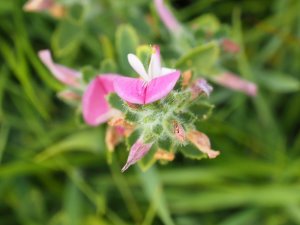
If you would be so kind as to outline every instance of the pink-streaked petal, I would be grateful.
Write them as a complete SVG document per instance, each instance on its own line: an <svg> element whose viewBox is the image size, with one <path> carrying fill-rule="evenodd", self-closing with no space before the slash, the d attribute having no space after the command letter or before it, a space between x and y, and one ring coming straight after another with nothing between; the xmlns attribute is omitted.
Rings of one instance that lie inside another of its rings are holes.
<svg viewBox="0 0 300 225"><path fill-rule="evenodd" d="M81 96L77 93L71 90L65 90L61 91L57 94L59 98L60 98L65 101L71 101L71 102L75 101L79 101L81 100Z"/></svg>
<svg viewBox="0 0 300 225"><path fill-rule="evenodd" d="M195 84L197 86L194 88L198 89L199 93L204 92L208 97L213 90L213 87L207 83L208 82L204 79L198 79Z"/></svg>
<svg viewBox="0 0 300 225"><path fill-rule="evenodd" d="M153 47L153 51L154 51L151 56L150 62L149 64L148 73L151 78L152 79L161 75L161 64L160 53L160 49L157 45Z"/></svg>
<svg viewBox="0 0 300 225"><path fill-rule="evenodd" d="M115 74L111 73L113 74L106 74L98 75L97 77L101 82L102 85L106 92L106 93L110 93L115 91L114 88L114 80L119 77L123 77L121 75Z"/></svg>
<svg viewBox="0 0 300 225"><path fill-rule="evenodd" d="M144 66L140 60L136 55L132 54L128 54L128 61L131 66L144 80L149 81L151 79L148 75L144 67Z"/></svg>
<svg viewBox="0 0 300 225"><path fill-rule="evenodd" d="M160 18L167 28L172 32L177 33L181 28L180 24L179 23L171 12L164 4L163 0L154 0L155 6Z"/></svg>
<svg viewBox="0 0 300 225"><path fill-rule="evenodd" d="M116 114L116 110L111 109L105 98L108 94L114 91L113 84L114 80L119 76L115 75L104 75L102 76L97 76L88 86L83 95L82 104L83 115L84 121L88 124L92 126L96 126L106 121Z"/></svg>
<svg viewBox="0 0 300 225"><path fill-rule="evenodd" d="M152 145L152 143L146 144L140 139L138 139L135 144L131 147L128 158L126 163L122 169L122 172L126 171L130 166L134 164L144 156L147 154L150 149Z"/></svg>
<svg viewBox="0 0 300 225"><path fill-rule="evenodd" d="M167 75L155 78L148 83L147 86L145 100L144 99L144 104L148 104L156 101L168 95L169 92L173 89L176 84L176 83L180 76L180 71L176 71Z"/></svg>
<svg viewBox="0 0 300 225"><path fill-rule="evenodd" d="M131 103L138 104L148 104L158 100L166 96L174 87L176 83L180 76L180 71L176 71L170 74L156 78L147 83L141 79L125 77L119 77L115 79L114 85L116 93L124 100Z"/></svg>
<svg viewBox="0 0 300 225"><path fill-rule="evenodd" d="M144 104L145 100L146 92L146 87L145 83L142 79L125 77L119 77L115 79L114 86L116 93L124 100L131 103L138 104Z"/></svg>
<svg viewBox="0 0 300 225"><path fill-rule="evenodd" d="M51 54L49 50L40 50L38 54L41 60L48 68L51 72L58 80L67 85L75 87L79 87L80 85L80 79L81 75L80 72L74 70L58 64L55 64L52 59Z"/></svg>
<svg viewBox="0 0 300 225"><path fill-rule="evenodd" d="M235 90L243 92L248 95L251 96L256 96L257 92L257 87L255 83L242 79L238 76L232 73L228 72L221 74L213 78L215 82L225 87Z"/></svg>
<svg viewBox="0 0 300 225"><path fill-rule="evenodd" d="M223 39L222 43L221 44L225 52L228 52L234 54L239 52L240 50L240 46L236 43L233 41L229 39Z"/></svg>
<svg viewBox="0 0 300 225"><path fill-rule="evenodd" d="M25 11L34 12L42 11L45 10L49 9L54 5L54 1L52 0L30 0L26 2L23 8L24 8Z"/></svg>
<svg viewBox="0 0 300 225"><path fill-rule="evenodd" d="M176 71L176 69L166 68L167 67L162 67L161 71L161 75L159 76L162 76L172 73Z"/></svg>

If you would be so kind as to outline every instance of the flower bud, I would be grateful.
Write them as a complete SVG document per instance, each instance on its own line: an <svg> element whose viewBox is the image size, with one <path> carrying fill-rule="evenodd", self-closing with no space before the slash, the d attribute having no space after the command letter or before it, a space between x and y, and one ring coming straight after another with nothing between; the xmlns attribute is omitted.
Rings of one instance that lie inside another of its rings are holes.
<svg viewBox="0 0 300 225"><path fill-rule="evenodd" d="M199 79L195 81L191 87L192 97L193 99L197 97L198 96L203 93L207 96L209 96L213 89L213 87L209 85L205 79Z"/></svg>
<svg viewBox="0 0 300 225"><path fill-rule="evenodd" d="M185 131L181 124L180 124L176 121L174 119L173 124L173 133L174 133L177 140L182 143L183 142L185 141L186 137Z"/></svg>
<svg viewBox="0 0 300 225"><path fill-rule="evenodd" d="M130 151L126 164L124 166L121 171L123 172L127 170L130 166L134 164L144 156L147 154L150 149L152 145L152 143L144 143L142 139L140 137L131 148Z"/></svg>
<svg viewBox="0 0 300 225"><path fill-rule="evenodd" d="M188 86L189 86L189 85L191 81L192 75L192 71L190 70L186 70L188 71L183 72L182 77L182 87L184 88Z"/></svg>
<svg viewBox="0 0 300 225"><path fill-rule="evenodd" d="M238 53L240 50L240 46L236 43L229 39L223 39L223 40L221 44L225 52L231 53L234 54Z"/></svg>
<svg viewBox="0 0 300 225"><path fill-rule="evenodd" d="M169 152L165 150L161 149L158 149L155 154L154 157L157 161L158 160L173 161L175 157L174 153L173 152Z"/></svg>
<svg viewBox="0 0 300 225"><path fill-rule="evenodd" d="M60 91L57 95L59 98L67 102L80 102L81 98L81 96L77 93L73 91L69 90L62 90L64 91Z"/></svg>
<svg viewBox="0 0 300 225"><path fill-rule="evenodd" d="M194 130L189 132L188 132L187 136L188 140L192 143L202 152L206 154L207 154L210 159L215 158L221 153L219 151L215 151L211 149L211 146L209 138L203 133L196 130Z"/></svg>

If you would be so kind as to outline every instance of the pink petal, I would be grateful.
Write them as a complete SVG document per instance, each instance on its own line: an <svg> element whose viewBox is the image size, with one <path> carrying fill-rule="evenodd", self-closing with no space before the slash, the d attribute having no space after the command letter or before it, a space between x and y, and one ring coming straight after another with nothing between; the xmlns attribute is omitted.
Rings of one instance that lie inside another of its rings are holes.
<svg viewBox="0 0 300 225"><path fill-rule="evenodd" d="M145 83L142 79L125 77L117 77L114 83L114 87L116 92L122 99L131 103L138 104L144 104L146 91L146 87Z"/></svg>
<svg viewBox="0 0 300 225"><path fill-rule="evenodd" d="M80 79L81 75L79 72L61 65L57 64L54 63L52 59L51 54L49 50L41 50L43 51L39 51L38 55L41 60L48 68L51 72L58 80L67 85L75 87L79 87L80 85Z"/></svg>
<svg viewBox="0 0 300 225"><path fill-rule="evenodd" d="M54 4L54 0L30 0L26 2L23 8L24 8L25 11L29 11L31 12L36 11L40 11L50 9Z"/></svg>
<svg viewBox="0 0 300 225"><path fill-rule="evenodd" d="M181 28L180 25L174 16L171 12L164 4L163 0L156 0L154 1L156 9L162 21L168 29L172 32L178 32L180 29Z"/></svg>
<svg viewBox="0 0 300 225"><path fill-rule="evenodd" d="M148 104L156 101L168 95L169 92L173 89L176 84L176 83L180 76L180 71L176 71L169 74L159 77L156 78L150 81L147 86L146 94L144 102L144 104Z"/></svg>
<svg viewBox="0 0 300 225"><path fill-rule="evenodd" d="M166 96L174 87L176 83L180 76L179 70L164 76L158 77L154 79L147 83L141 79L125 77L119 77L115 79L114 85L116 93L124 100L136 104L148 104L158 100Z"/></svg>
<svg viewBox="0 0 300 225"><path fill-rule="evenodd" d="M205 79L199 79L197 80L196 80L195 84L191 87L193 95L199 95L199 94L204 92L208 97L213 90L213 87L209 85Z"/></svg>
<svg viewBox="0 0 300 225"><path fill-rule="evenodd" d="M256 96L257 92L257 87L255 83L242 79L238 76L232 73L228 72L221 74L213 78L215 82L221 85L231 89L243 92L250 96Z"/></svg>
<svg viewBox="0 0 300 225"><path fill-rule="evenodd" d="M146 144L140 139L138 139L135 144L131 147L129 155L126 163L122 169L122 173L123 172L129 168L130 166L134 164L144 156L147 154L150 149L152 145L152 143Z"/></svg>
<svg viewBox="0 0 300 225"><path fill-rule="evenodd" d="M101 76L97 76L88 86L83 95L82 105L83 113L83 117L86 123L92 126L96 126L104 122L105 122L115 114L115 111L111 109L105 98L107 94L108 94L114 91L113 84L114 79L116 79L117 75L103 75Z"/></svg>
<svg viewBox="0 0 300 225"><path fill-rule="evenodd" d="M153 79L154 78L163 75L160 73L162 73L160 53L160 49L159 46L156 45L152 47L154 52L151 56L150 62L149 66L148 71L149 76Z"/></svg>
<svg viewBox="0 0 300 225"><path fill-rule="evenodd" d="M225 52L228 52L234 54L239 52L240 50L240 46L236 43L233 41L229 39L223 39L222 43L221 44Z"/></svg>
<svg viewBox="0 0 300 225"><path fill-rule="evenodd" d="M81 100L81 96L77 93L71 90L62 90L64 91L60 91L58 94L58 98L59 96L62 100L69 101L79 101Z"/></svg>

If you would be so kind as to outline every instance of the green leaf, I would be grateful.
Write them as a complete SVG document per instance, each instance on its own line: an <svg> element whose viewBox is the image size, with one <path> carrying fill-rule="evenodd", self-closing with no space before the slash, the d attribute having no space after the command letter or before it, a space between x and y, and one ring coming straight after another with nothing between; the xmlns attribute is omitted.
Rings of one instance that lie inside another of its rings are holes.
<svg viewBox="0 0 300 225"><path fill-rule="evenodd" d="M99 39L101 44L103 53L105 57L106 58L113 59L114 57L114 51L113 44L112 44L110 39L108 39L110 38L104 35L101 35Z"/></svg>
<svg viewBox="0 0 300 225"><path fill-rule="evenodd" d="M83 78L83 80L87 83L89 83L97 74L98 76L98 72L92 67L90 66L86 66L81 69L81 70Z"/></svg>
<svg viewBox="0 0 300 225"><path fill-rule="evenodd" d="M204 154L193 145L192 144L188 144L185 146L180 146L179 145L178 150L182 152L185 157L193 159L200 160L204 158L206 158L208 157Z"/></svg>
<svg viewBox="0 0 300 225"><path fill-rule="evenodd" d="M101 74L106 73L116 73L117 71L117 66L114 60L110 58L107 58L103 60L100 65L100 72Z"/></svg>
<svg viewBox="0 0 300 225"><path fill-rule="evenodd" d="M199 30L198 29L204 30L206 32L213 33L217 32L220 28L221 25L218 19L215 15L211 14L205 14L195 19L191 22L191 27L192 25L193 29Z"/></svg>
<svg viewBox="0 0 300 225"><path fill-rule="evenodd" d="M52 37L52 45L56 54L56 55L61 56L67 55L76 52L79 47L81 41L84 33L81 27L76 24L72 23L68 21L63 21L58 27L54 33Z"/></svg>
<svg viewBox="0 0 300 225"><path fill-rule="evenodd" d="M267 88L272 91L280 93L295 92L300 90L300 80L295 78L291 76L290 75L275 71L256 71L257 78L259 83Z"/></svg>
<svg viewBox="0 0 300 225"><path fill-rule="evenodd" d="M127 75L132 74L133 71L130 66L127 59L127 55L130 53L135 53L137 46L138 48L139 41L138 36L135 30L132 26L128 25L121 25L117 28L116 35L116 47L118 55L120 66L123 73Z"/></svg>
<svg viewBox="0 0 300 225"><path fill-rule="evenodd" d="M161 183L159 175L155 167L151 167L150 169L143 173L139 171L139 176L144 189L146 195L150 202L152 202L157 210L158 215L165 225L173 225L175 224L171 216L163 190L162 183Z"/></svg>
<svg viewBox="0 0 300 225"><path fill-rule="evenodd" d="M110 105L112 107L121 111L124 111L124 103L119 96L115 93L112 93L108 95L107 98L108 102Z"/></svg>
<svg viewBox="0 0 300 225"><path fill-rule="evenodd" d="M153 51L151 46L147 45L141 45L143 46L139 46L136 51L138 57L141 61L146 69L147 68L148 68L151 57Z"/></svg>
<svg viewBox="0 0 300 225"><path fill-rule="evenodd" d="M197 70L197 73L209 73L209 70L214 66L217 61L219 54L219 48L217 42L213 41L199 46L191 50L186 54L179 59L176 63L176 67L183 69L189 69L193 68Z"/></svg>

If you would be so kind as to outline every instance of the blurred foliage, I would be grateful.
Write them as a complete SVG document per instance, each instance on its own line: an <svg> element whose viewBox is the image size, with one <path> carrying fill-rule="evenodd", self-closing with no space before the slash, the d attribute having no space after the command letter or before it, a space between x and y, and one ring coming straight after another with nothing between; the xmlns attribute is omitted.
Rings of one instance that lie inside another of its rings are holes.
<svg viewBox="0 0 300 225"><path fill-rule="evenodd" d="M121 175L120 169L128 154L120 145L110 164L107 163L106 150L104 143L104 126L90 128L77 122L77 112L57 99L55 92L62 89L62 85L55 80L38 59L36 52L50 46L58 62L80 69L88 64L102 71L118 70L116 64L122 65L120 73L129 70L121 57L136 48L137 44L159 43L167 56L176 52L172 47L169 34L157 18L152 2L145 0L116 0L64 1L70 9L66 17L60 20L54 19L46 13L26 13L22 11L23 0L0 1L0 190L0 223L6 225L21 224L30 225L39 224L59 225L151 224L182 225L207 224L233 225L262 224L271 225L300 224L300 119L300 94L299 90L300 70L300 0L239 1L229 0L173 1L174 13L183 23L189 24L205 13L213 14L224 24L232 27L232 38L242 46L236 60L227 60L228 68L259 84L259 95L254 98L216 86L211 98L216 107L210 119L199 125L201 130L210 136L214 147L221 150L221 155L215 160L192 161L177 155L175 161L165 166L158 165L143 173L137 168ZM131 43L125 46L120 42L136 32L140 40L130 39Z"/></svg>

